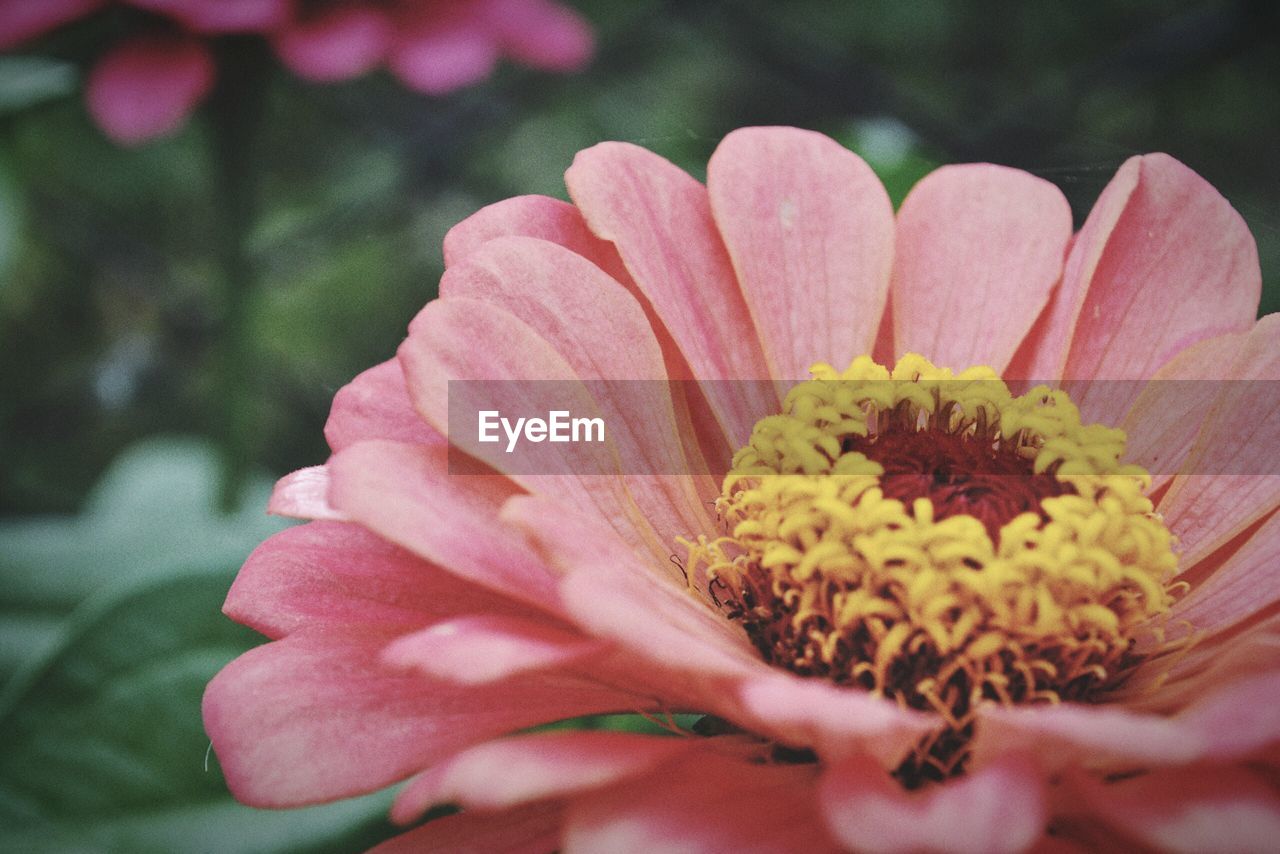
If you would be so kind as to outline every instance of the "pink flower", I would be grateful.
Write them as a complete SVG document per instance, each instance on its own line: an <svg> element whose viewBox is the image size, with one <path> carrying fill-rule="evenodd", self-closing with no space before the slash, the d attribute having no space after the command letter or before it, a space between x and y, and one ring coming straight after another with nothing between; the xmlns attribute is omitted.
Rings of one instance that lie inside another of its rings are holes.
<svg viewBox="0 0 1280 854"><path fill-rule="evenodd" d="M421 310L395 359L368 370L337 394L325 432L334 456L279 482L271 509L315 521L272 537L251 556L230 591L225 613L273 639L229 664L207 688L204 719L232 792L247 804L282 808L342 798L403 781L392 816L407 824L442 802L464 808L391 841L387 850L768 851L1079 848L1128 844L1183 850L1270 848L1280 829L1274 758L1280 734L1280 664L1277 623L1280 476L1221 473L1250 449L1274 452L1280 411L1256 383L1169 383L1164 380L1275 380L1277 315L1255 321L1261 281L1254 243L1239 215L1202 179L1165 154L1131 158L1122 166L1077 234L1059 190L1021 171L984 164L947 166L922 179L895 215L883 187L860 158L815 132L756 127L729 134L710 161L706 187L661 158L629 144L606 143L580 153L566 177L573 204L525 196L484 208L448 233L440 298ZM781 402L772 383L674 384L637 409L605 394L595 401L609 425L651 458L724 475L503 474L449 451L449 380L654 380L796 380L819 360L818 377ZM610 732L523 733L540 724L594 713L706 713L698 732L679 739ZM908 469L929 454L962 469L962 449L985 448L971 475L990 487L956 494L930 461L923 487ZM1047 389L1016 398L995 376L1139 381L1081 386L1075 402ZM1119 412L1129 436L1080 424L1082 412ZM956 369L987 365L951 380L915 353ZM990 479L997 464L1027 472L1015 481Z"/></svg>
<svg viewBox="0 0 1280 854"><path fill-rule="evenodd" d="M208 39L228 33L258 34L270 39L281 62L301 77L318 83L354 78L386 63L408 87L433 95L445 94L487 78L503 55L532 67L561 72L581 69L594 50L590 26L572 11L550 0L352 0L315 5L284 0L116 0L163 16L165 27L126 39L108 50L89 75L87 98L92 116L107 135L123 145L137 145L181 128L213 86L215 67ZM108 6L111 0L0 0L0 50L8 50Z"/></svg>

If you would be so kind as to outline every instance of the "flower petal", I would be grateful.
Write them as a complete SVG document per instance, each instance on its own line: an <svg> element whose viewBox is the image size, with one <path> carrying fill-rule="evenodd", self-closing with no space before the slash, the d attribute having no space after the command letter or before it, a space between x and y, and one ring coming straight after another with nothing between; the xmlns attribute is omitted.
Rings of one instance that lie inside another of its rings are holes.
<svg viewBox="0 0 1280 854"><path fill-rule="evenodd" d="M215 71L213 59L207 47L200 41L190 38L144 35L118 43L94 67L87 80L86 97L89 113L107 135L121 145L132 146L175 132L213 86Z"/></svg>
<svg viewBox="0 0 1280 854"><path fill-rule="evenodd" d="M623 287L580 256L554 243L527 237L510 236L492 239L446 272L440 287L442 297L461 296L483 299L508 310L550 343L582 380L606 380L590 385L620 456L620 471L641 514L655 527L664 552L674 537L693 531L709 530L713 524L690 477L664 477L694 472L686 458L661 351L639 304Z"/></svg>
<svg viewBox="0 0 1280 854"><path fill-rule="evenodd" d="M557 731L514 737L472 747L412 779L398 796L392 811L392 820L403 823L415 820L433 804L453 803L469 810L499 811L533 802L572 795L609 785L649 771L690 748L689 740L604 731Z"/></svg>
<svg viewBox="0 0 1280 854"><path fill-rule="evenodd" d="M386 14L374 6L348 3L321 9L313 15L297 18L273 36L272 43L281 62L300 77L317 83L349 79L362 75L376 67L384 57L391 41L391 23Z"/></svg>
<svg viewBox="0 0 1280 854"><path fill-rule="evenodd" d="M286 24L291 12L292 0L127 0L131 5L170 16L191 30L203 33L259 33L272 31Z"/></svg>
<svg viewBox="0 0 1280 854"><path fill-rule="evenodd" d="M1152 474L1152 489L1156 489L1173 477L1185 463L1200 430L1222 390L1221 381L1231 381L1239 367L1239 358L1249 333L1231 333L1204 340L1188 347L1159 369L1143 387L1136 400L1117 425L1127 433L1125 461L1141 465Z"/></svg>
<svg viewBox="0 0 1280 854"><path fill-rule="evenodd" d="M246 804L262 807L287 807L337 799L379 789L469 745L508 732L550 721L632 707L635 701L626 694L560 677L510 680L481 687L460 687L380 665L378 658L386 638L358 635L301 633L248 651L223 669L207 687L203 707L205 724L233 795Z"/></svg>
<svg viewBox="0 0 1280 854"><path fill-rule="evenodd" d="M268 504L268 512L275 515L306 520L328 520L341 521L346 518L328 503L330 473L325 465L304 468L280 478L275 485Z"/></svg>
<svg viewBox="0 0 1280 854"><path fill-rule="evenodd" d="M631 282L630 275L613 245L592 235L578 210L569 203L546 196L528 195L506 199L483 208L453 227L445 236L443 248L446 267L453 267L493 238L508 236L521 236L537 238L558 244L593 262L611 277L625 285Z"/></svg>
<svg viewBox="0 0 1280 854"><path fill-rule="evenodd" d="M367 441L352 446L336 454L328 463L332 476L330 498L336 508L369 529L465 579L543 607L557 610L553 578L537 560L530 556L522 538L495 523L501 504L517 490L506 478L488 475L449 474L446 450L384 441Z"/></svg>
<svg viewBox="0 0 1280 854"><path fill-rule="evenodd" d="M446 266L455 266L488 241L505 236L533 237L560 245L586 258L623 286L639 303L661 347L667 375L673 382L673 397L681 437L687 440L685 452L692 472L711 471L718 477L725 473L733 448L728 447L696 383L688 382L693 376L683 355L644 294L636 285L613 244L595 237L574 205L549 197L529 195L508 199L483 208L450 230L443 243ZM713 500L719 489L712 483L710 492L703 497L705 501ZM705 448L698 444L701 439L709 439Z"/></svg>
<svg viewBox="0 0 1280 854"><path fill-rule="evenodd" d="M943 166L918 182L903 202L897 216L897 239L893 267L895 353L915 352L957 370L981 364L1003 371L1040 313L1061 276L1072 228L1071 209L1057 186L1020 170L989 164Z"/></svg>
<svg viewBox="0 0 1280 854"><path fill-rule="evenodd" d="M1167 714L1190 706L1207 696L1258 675L1260 664L1268 668L1280 668L1280 614L1270 613L1249 621L1248 625L1224 632L1175 655L1165 661L1153 660L1139 670L1116 694L1116 700L1133 709Z"/></svg>
<svg viewBox="0 0 1280 854"><path fill-rule="evenodd" d="M893 210L886 191L865 161L824 135L802 130L778 127L738 129L724 138L709 162L707 183L713 214L729 253L774 377L804 381L813 362L828 362L842 369L856 356L870 352L885 305L894 245Z"/></svg>
<svg viewBox="0 0 1280 854"><path fill-rule="evenodd" d="M496 814L467 812L434 820L384 842L370 850L369 854L487 854L545 854L559 849L563 810L559 804L536 804Z"/></svg>
<svg viewBox="0 0 1280 854"><path fill-rule="evenodd" d="M432 95L443 95L482 81L492 73L499 56L499 45L471 3L402 5L388 63L393 73L408 87Z"/></svg>
<svg viewBox="0 0 1280 854"><path fill-rule="evenodd" d="M917 793L906 792L875 762L856 757L829 768L823 776L819 794L826 823L836 838L851 848L867 852L939 850L962 852L1012 852L1026 850L1040 835L1047 819L1043 785L1037 772L1030 762L1012 758Z"/></svg>
<svg viewBox="0 0 1280 854"><path fill-rule="evenodd" d="M825 759L839 759L855 753L872 755L884 766L894 766L925 735L941 724L932 716L900 708L894 702L873 696L860 689L838 687L825 682L799 678L775 670L743 682L739 689L743 719L735 721L756 731L762 731L786 744L815 747Z"/></svg>
<svg viewBox="0 0 1280 854"><path fill-rule="evenodd" d="M1215 572L1175 605L1169 617L1175 622L1186 620L1198 632L1213 633L1222 631L1274 605L1280 598L1280 586L1276 582L1276 567L1280 565L1280 515L1273 515Z"/></svg>
<svg viewBox="0 0 1280 854"><path fill-rule="evenodd" d="M1211 768L1166 770L1112 783L1090 780L1077 782L1075 788L1088 808L1128 835L1157 850L1173 852L1234 851L1273 851L1280 836L1280 798L1270 786L1244 768Z"/></svg>
<svg viewBox="0 0 1280 854"><path fill-rule="evenodd" d="M489 0L484 5L490 24L498 35L504 52L513 59L526 65L552 71L565 72L577 70L589 62L594 50L594 38L589 24L569 7L547 0Z"/></svg>
<svg viewBox="0 0 1280 854"><path fill-rule="evenodd" d="M1087 761L1095 763L1106 760L1114 764L1180 765L1202 760L1225 761L1245 757L1280 739L1280 709L1274 701L1280 688L1280 670L1240 680L1205 697L1172 716L1131 711L1118 706L1089 706L1066 703L1050 707L980 708L973 748L973 763L979 767L1013 750L1034 753L1045 768L1052 770Z"/></svg>
<svg viewBox="0 0 1280 854"><path fill-rule="evenodd" d="M604 649L605 644L585 638L579 632L552 624L544 619L480 613L466 615L436 623L420 631L398 638L384 651L383 660L396 667L410 667L441 679L460 684L476 685L495 682L517 674L553 668L587 657Z"/></svg>
<svg viewBox="0 0 1280 854"><path fill-rule="evenodd" d="M679 492L688 480L667 478L676 497L647 488L640 478L616 477L617 473L649 466L645 425L636 421L637 413L649 407L637 406L626 389L637 386L651 395L654 423L662 423L663 404L671 412L664 382L582 382L566 358L535 330L502 307L474 299L442 298L427 305L410 325L410 336L398 350L417 411L439 429L450 430L451 413L467 425L464 431L455 428L450 440L462 451L511 474L523 486L557 498L606 522L638 552L654 556L653 568L675 572L667 561L670 538L659 533L646 515L647 510L668 530L699 530L703 513ZM483 444L475 427L481 410L516 418L556 410L568 412L574 417L600 418L607 427L603 442L522 444L514 454L506 443ZM603 332L624 335L624 345L639 349L645 333L622 322L602 324L590 337ZM679 447L672 448L671 420L665 419L669 429L656 431L659 449L678 455ZM571 338L566 342L585 369L594 371L589 351ZM619 354L610 347L600 354L608 372L624 370ZM604 278L593 266L561 248L559 252ZM657 462L658 471L678 471L681 464ZM662 370L641 356L637 361L648 370ZM646 512L639 509L636 494L646 499Z"/></svg>
<svg viewBox="0 0 1280 854"><path fill-rule="evenodd" d="M511 618L532 613L529 609L463 580L391 544L354 524L318 522L288 529L268 539L250 555L231 587L223 611L231 618L274 639L309 628L356 628L382 634L402 634L446 617L479 612Z"/></svg>
<svg viewBox="0 0 1280 854"><path fill-rule="evenodd" d="M1127 160L1097 201L1069 254L1061 287L1028 343L1025 363L1018 375L1034 379L1073 378L1139 379L1147 377L1179 351L1203 338L1248 328L1256 315L1261 285L1256 247L1244 221L1215 189L1184 165L1165 154L1151 154Z"/></svg>
<svg viewBox="0 0 1280 854"><path fill-rule="evenodd" d="M370 439L389 439L394 441L443 447L447 442L441 434L422 420L414 408L409 396L403 371L398 359L391 359L363 372L336 393L324 430L326 439L331 449L337 452L359 441Z"/></svg>
<svg viewBox="0 0 1280 854"><path fill-rule="evenodd" d="M1225 382L1181 470L1189 473L1175 478L1158 506L1170 530L1179 537L1183 550L1179 560L1183 569L1190 568L1280 505L1280 474L1276 474L1275 457L1280 444L1280 396L1275 391L1280 375L1280 313L1259 320L1243 344L1231 382Z"/></svg>
<svg viewBox="0 0 1280 854"><path fill-rule="evenodd" d="M708 400L732 446L744 445L756 420L779 409L777 396L766 383L741 381L770 379L755 327L712 217L706 188L671 163L637 146L623 143L604 143L579 153L565 177L570 193L595 235L614 243L635 280L678 345L695 375L701 380L738 382L710 382L705 389Z"/></svg>
<svg viewBox="0 0 1280 854"><path fill-rule="evenodd" d="M606 852L617 854L677 851L716 854L723 852L825 852L838 850L821 828L813 796L815 766L757 764L738 758L705 750L662 767L650 776L574 799L567 812L563 847L566 852Z"/></svg>
<svg viewBox="0 0 1280 854"><path fill-rule="evenodd" d="M9 50L27 41L38 37L51 30L90 14L105 4L105 0L43 0L39 3L28 0L0 0L0 50Z"/></svg>
<svg viewBox="0 0 1280 854"><path fill-rule="evenodd" d="M763 666L739 631L715 615L667 577L657 575L642 564L624 542L600 524L571 513L553 500L536 496L520 496L508 501L502 512L503 519L524 532L530 544L565 575L560 585L560 597L576 622L597 636L612 638L639 654L673 667L697 669L720 675L740 676Z"/></svg>

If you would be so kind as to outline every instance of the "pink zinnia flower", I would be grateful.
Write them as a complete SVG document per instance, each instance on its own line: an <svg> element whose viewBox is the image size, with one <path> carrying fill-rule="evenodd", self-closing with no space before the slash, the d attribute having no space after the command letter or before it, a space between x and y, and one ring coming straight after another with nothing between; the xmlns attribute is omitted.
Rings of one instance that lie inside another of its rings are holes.
<svg viewBox="0 0 1280 854"><path fill-rule="evenodd" d="M857 156L815 132L758 127L731 133L712 156L706 187L658 156L629 144L605 143L581 153L566 176L573 203L523 196L485 208L449 232L440 298L423 308L395 358L362 374L336 396L326 432L334 456L279 482L272 509L315 521L272 537L251 556L230 591L225 613L273 638L223 669L205 694L205 723L233 794L250 805L287 807L352 796L404 780L392 817L410 823L436 803L463 809L398 837L391 849L627 851L1015 850L1114 843L1191 850L1262 850L1280 836L1275 764L1280 718L1276 561L1280 477L1230 465L1252 449L1274 453L1279 411L1257 383L1171 383L1166 380L1274 380L1280 367L1275 314L1255 322L1261 282L1254 243L1239 215L1202 179L1165 154L1134 157L1122 166L1077 234L1059 190L1022 171L984 164L943 167L919 182L895 216L881 183ZM645 409L603 396L595 401L616 434L658 461L725 474L501 474L448 446L449 381L550 379L649 380ZM687 737L525 729L577 716L627 711L708 715ZM1140 381L1014 396L997 377ZM1117 412L1128 434L1082 424L1080 413ZM785 389L817 362L816 377L781 399L769 377Z"/></svg>
<svg viewBox="0 0 1280 854"><path fill-rule="evenodd" d="M215 62L207 40L222 34L249 33L269 38L282 62L302 78L322 83L350 79L386 63L406 86L433 95L445 94L487 78L502 55L532 67L561 72L580 69L594 49L590 27L576 13L550 0L366 0L314 3L291 0L114 0L158 14L167 22L161 29L135 35L111 47L97 62L89 76L86 95L91 115L108 136L125 145L136 145L177 130L207 95L216 79ZM0 50L8 50L113 4L113 0L0 0Z"/></svg>

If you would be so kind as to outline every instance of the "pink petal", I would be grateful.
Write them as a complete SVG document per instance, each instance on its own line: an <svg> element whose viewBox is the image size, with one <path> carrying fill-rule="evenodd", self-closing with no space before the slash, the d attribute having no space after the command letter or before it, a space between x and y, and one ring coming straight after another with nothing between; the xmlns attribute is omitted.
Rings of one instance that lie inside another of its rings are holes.
<svg viewBox="0 0 1280 854"><path fill-rule="evenodd" d="M1280 670L1235 682L1200 699L1174 716L1136 712L1117 706L1090 706L1071 704L1045 707L981 708L973 748L973 763L978 766L1010 752L1029 752L1049 771L1083 762L1098 763L1104 760L1114 765L1180 765L1204 759L1225 761L1247 756L1280 739L1280 707L1274 702L1280 691Z"/></svg>
<svg viewBox="0 0 1280 854"><path fill-rule="evenodd" d="M694 373L699 379L746 381L770 378L754 325L713 220L706 188L669 162L637 146L623 143L604 143L579 153L565 177L570 193L594 233L615 244L637 284L675 340ZM745 443L756 420L779 409L776 393L763 382L710 382L704 388L707 398L730 442L735 447Z"/></svg>
<svg viewBox="0 0 1280 854"><path fill-rule="evenodd" d="M1126 461L1141 465L1152 474L1152 489L1157 488L1169 480L1185 463L1200 429L1222 390L1219 381L1230 381L1239 369L1238 360L1249 333L1232 333L1210 338L1188 347L1159 369L1143 387L1137 399L1117 425L1127 433Z"/></svg>
<svg viewBox="0 0 1280 854"><path fill-rule="evenodd" d="M811 364L821 361L843 368L857 355L870 353L887 295L894 240L893 211L887 193L871 169L856 155L821 134L790 128L747 128L726 135L708 165L708 188L715 220L725 242L774 377L807 380Z"/></svg>
<svg viewBox="0 0 1280 854"><path fill-rule="evenodd" d="M959 370L978 364L1003 371L1047 302L1060 277L1072 229L1071 209L1060 191L1051 183L1021 171L988 163L940 167L916 184L899 209L893 272L895 353L920 352L935 363Z"/></svg>
<svg viewBox="0 0 1280 854"><path fill-rule="evenodd" d="M383 634L401 634L455 615L480 612L511 618L531 614L529 609L463 580L387 542L354 524L318 522L285 530L267 540L252 553L232 584L223 610L229 617L274 639L306 629L348 628Z"/></svg>
<svg viewBox="0 0 1280 854"><path fill-rule="evenodd" d="M822 828L814 803L815 766L757 764L707 749L660 768L650 776L574 799L568 810L563 842L564 850L618 854L661 852L743 852L789 854L793 852L826 852L838 850Z"/></svg>
<svg viewBox="0 0 1280 854"><path fill-rule="evenodd" d="M442 297L461 296L482 299L506 309L527 324L556 349L580 379L614 381L590 385L619 456L618 467L640 512L657 530L659 553L665 555L673 538L693 531L710 530L713 524L690 477L654 477L653 475L684 475L694 470L684 456L681 433L669 388L662 352L639 303L618 283L578 255L557 244L531 238L511 236L492 239L446 272L439 287Z"/></svg>
<svg viewBox="0 0 1280 854"><path fill-rule="evenodd" d="M328 497L330 474L326 466L321 465L301 469L279 479L275 485L267 508L269 513L290 518L341 521L345 519L344 515L329 504Z"/></svg>
<svg viewBox="0 0 1280 854"><path fill-rule="evenodd" d="M1047 817L1042 781L1031 763L1011 758L941 785L913 793L906 792L876 763L856 758L827 769L818 792L827 824L835 837L851 848L871 852L942 850L961 852L1015 852L1027 849L1042 833Z"/></svg>
<svg viewBox="0 0 1280 854"><path fill-rule="evenodd" d="M204 721L232 793L243 802L258 807L289 807L341 798L375 790L405 777L462 748L508 732L551 721L633 707L636 700L626 694L563 678L517 679L480 687L460 687L380 665L378 660L385 638L356 635L302 633L249 650L222 670L207 687L203 703Z"/></svg>
<svg viewBox="0 0 1280 854"><path fill-rule="evenodd" d="M392 71L406 86L431 95L442 95L482 81L491 74L499 56L499 45L471 3L451 3L447 4L426 4L413 8L405 8L403 18L398 23L390 51L389 64Z"/></svg>
<svg viewBox="0 0 1280 854"><path fill-rule="evenodd" d="M214 81L215 70L212 56L205 44L194 39L148 35L136 37L117 44L98 62L89 75L86 92L87 106L95 121L110 138L123 145L132 146L175 132L207 94Z"/></svg>
<svg viewBox="0 0 1280 854"><path fill-rule="evenodd" d="M1113 783L1089 780L1076 783L1076 788L1088 809L1103 817L1128 836L1156 850L1174 852L1232 851L1273 851L1280 836L1280 799L1269 785L1244 768L1195 768L1151 773Z"/></svg>
<svg viewBox="0 0 1280 854"><path fill-rule="evenodd" d="M733 449L727 446L696 384L684 381L694 378L682 354L645 295L636 286L613 244L598 238L590 231L576 207L559 200L541 196L521 196L499 202L482 209L452 229L445 237L444 252L447 267L457 264L485 243L501 236L522 236L539 238L562 246L589 260L622 285L638 300L662 349L667 374L673 381L673 398L680 423L680 435L686 439L686 454L690 460L690 471L710 471L719 476L723 476ZM719 491L713 483L703 501L712 501ZM706 449L698 444L700 437L712 437ZM713 462L699 462L700 457Z"/></svg>
<svg viewBox="0 0 1280 854"><path fill-rule="evenodd" d="M283 63L302 78L317 82L344 80L362 75L376 67L386 55L392 35L391 23L386 14L375 6L360 4L346 4L321 9L316 14L296 19L275 34L273 40L275 51Z"/></svg>
<svg viewBox="0 0 1280 854"><path fill-rule="evenodd" d="M397 797L391 818L402 823L415 820L431 806L444 803L457 804L468 810L498 811L514 808L531 802L579 794L646 773L690 748L690 740L636 735L631 733L559 731L520 736L475 746L434 767L410 781Z"/></svg>
<svg viewBox="0 0 1280 854"><path fill-rule="evenodd" d="M508 236L521 236L537 238L558 244L593 262L611 277L625 285L632 281L613 244L598 238L590 231L578 210L571 204L547 196L525 195L506 199L483 208L453 227L445 236L443 249L446 266L453 267L493 238Z"/></svg>
<svg viewBox="0 0 1280 854"><path fill-rule="evenodd" d="M6 51L56 28L90 14L104 5L106 0L43 0L36 2L29 0L0 0L0 50Z"/></svg>
<svg viewBox="0 0 1280 854"><path fill-rule="evenodd" d="M561 505L542 497L524 496L507 501L502 518L523 531L531 544L565 575L560 588L561 601L577 623L597 636L611 638L630 648L633 652L672 667L699 670L709 675L742 676L764 667L740 633L681 588L644 566L618 537L598 523L565 511Z"/></svg>
<svg viewBox="0 0 1280 854"><path fill-rule="evenodd" d="M523 539L496 522L500 506L517 490L507 479L489 475L449 474L445 450L385 441L365 441L337 453L329 463L332 476L330 499L338 509L369 529L465 579L519 599L554 610L557 606L552 576L530 555Z"/></svg>
<svg viewBox="0 0 1280 854"><path fill-rule="evenodd" d="M1227 629L1272 606L1280 597L1280 586L1277 582L1276 567L1280 565L1280 515L1273 515L1216 571L1175 606L1170 616L1175 623L1184 620L1190 623L1197 632L1213 633Z"/></svg>
<svg viewBox="0 0 1280 854"><path fill-rule="evenodd" d="M1262 748L1280 741L1280 706L1276 703L1280 694L1280 671L1273 669L1218 690L1180 715L1181 722L1204 746L1204 756L1210 760L1221 761L1246 757ZM1280 664L1280 659L1266 662L1259 662L1257 666L1274 668Z"/></svg>
<svg viewBox="0 0 1280 854"><path fill-rule="evenodd" d="M1171 531L1178 536L1183 550L1179 561L1186 570L1280 505L1280 475L1275 474L1275 457L1280 444L1280 397L1272 390L1280 376L1280 348L1275 347L1280 333L1280 313L1258 320L1242 347L1231 382L1225 382L1182 469L1189 474L1176 477L1158 507Z"/></svg>
<svg viewBox="0 0 1280 854"><path fill-rule="evenodd" d="M291 14L293 0L127 0L131 5L167 15L177 20L189 29L203 33L259 33L271 31L286 24Z"/></svg>
<svg viewBox="0 0 1280 854"><path fill-rule="evenodd" d="M856 753L873 755L883 766L894 766L925 735L941 725L934 716L902 709L895 703L858 689L838 687L820 680L803 679L772 670L744 682L738 690L742 709L738 722L753 731L764 732L784 743L814 747L827 759L838 759Z"/></svg>
<svg viewBox="0 0 1280 854"><path fill-rule="evenodd" d="M1260 663L1268 667L1280 666L1280 615L1270 614L1253 621L1241 630L1222 633L1194 646L1188 651L1173 656L1171 661L1154 660L1142 668L1117 694L1117 700L1132 708L1161 713L1169 713L1192 705L1204 697L1257 676Z"/></svg>
<svg viewBox="0 0 1280 854"><path fill-rule="evenodd" d="M370 439L385 439L416 444L443 446L447 443L442 435L424 422L414 409L408 393L402 368L397 359L391 359L365 371L337 392L332 403L329 417L325 425L325 436L331 449L337 452L359 441Z"/></svg>
<svg viewBox="0 0 1280 854"><path fill-rule="evenodd" d="M536 804L495 815L464 813L434 820L393 838L371 849L369 854L522 854L543 854L559 849L562 808L556 804Z"/></svg>
<svg viewBox="0 0 1280 854"><path fill-rule="evenodd" d="M1102 194L1071 249L1061 285L1046 316L1028 341L1027 359L1019 375L1035 379L1070 378L1138 379L1150 376L1181 349L1207 337L1248 328L1255 316L1260 295L1260 275L1255 245L1245 223L1216 190L1184 165L1162 153L1128 159Z"/></svg>
<svg viewBox="0 0 1280 854"><path fill-rule="evenodd" d="M498 35L504 51L512 59L532 67L561 72L578 70L590 60L594 50L594 40L591 28L585 19L566 6L547 0L489 0L484 4L490 25Z"/></svg>
<svg viewBox="0 0 1280 854"><path fill-rule="evenodd" d="M627 387L654 395L654 422L661 424L662 403L670 407L663 383L581 384L572 365L540 334L511 313L491 303L468 298L442 298L427 305L410 325L410 335L398 351L417 410L440 430L450 430L451 411L466 427L450 438L459 449L502 471L508 471L527 488L554 496L609 523L634 549L655 556L657 568L667 570L670 541L658 533L628 491L628 481L616 476L621 470L637 470L645 439L642 428L634 425L636 411L644 408L627 405ZM494 411L516 417L547 413L559 409L580 417L602 417L607 429L603 442L524 444L512 454L504 442L480 443L478 433L478 412ZM645 335L652 352L652 337L622 316L608 320L602 329L585 333L599 341L601 332L624 334L623 342L642 354ZM646 505L664 522L689 503L660 505L649 499ZM601 360L626 377L611 344L601 350ZM577 342L569 341L580 364L591 355ZM562 249L558 251L611 282L583 259ZM622 395L620 407L609 408L611 388ZM639 354L636 364L662 370ZM672 461L658 471L679 471L679 464ZM498 380L502 382L462 383L458 380ZM589 304L574 311L591 315ZM668 431L654 430L661 443ZM472 264L451 268L450 275ZM684 482L670 484L678 491ZM545 248L554 245L532 240ZM621 448L619 440L633 443Z"/></svg>
<svg viewBox="0 0 1280 854"><path fill-rule="evenodd" d="M517 674L555 668L587 657L604 649L604 644L587 639L577 631L552 624L542 619L481 613L462 616L436 623L418 632L399 638L385 650L383 660L396 667L411 667L438 678L460 684L476 685L495 682Z"/></svg>

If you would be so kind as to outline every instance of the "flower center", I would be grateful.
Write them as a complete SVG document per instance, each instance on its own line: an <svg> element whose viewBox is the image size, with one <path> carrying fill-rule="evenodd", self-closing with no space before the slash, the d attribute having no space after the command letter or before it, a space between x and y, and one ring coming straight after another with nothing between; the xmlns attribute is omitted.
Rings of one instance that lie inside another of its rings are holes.
<svg viewBox="0 0 1280 854"><path fill-rule="evenodd" d="M1174 600L1168 580L1176 566L1171 537L1144 493L1150 479L1143 469L1118 462L1126 444L1123 431L1081 423L1078 410L1065 393L1041 387L1016 397L991 369L977 367L956 375L909 354L891 371L862 356L843 373L821 364L786 396L782 414L759 420L748 444L737 453L717 504L730 535L686 541L688 577L702 580L716 606L744 629L765 660L794 672L864 688L909 708L936 711L947 725L908 756L895 773L907 787L963 773L976 707L982 703L1092 702L1121 683L1143 659L1136 646L1145 634L1159 638L1160 620Z"/></svg>

